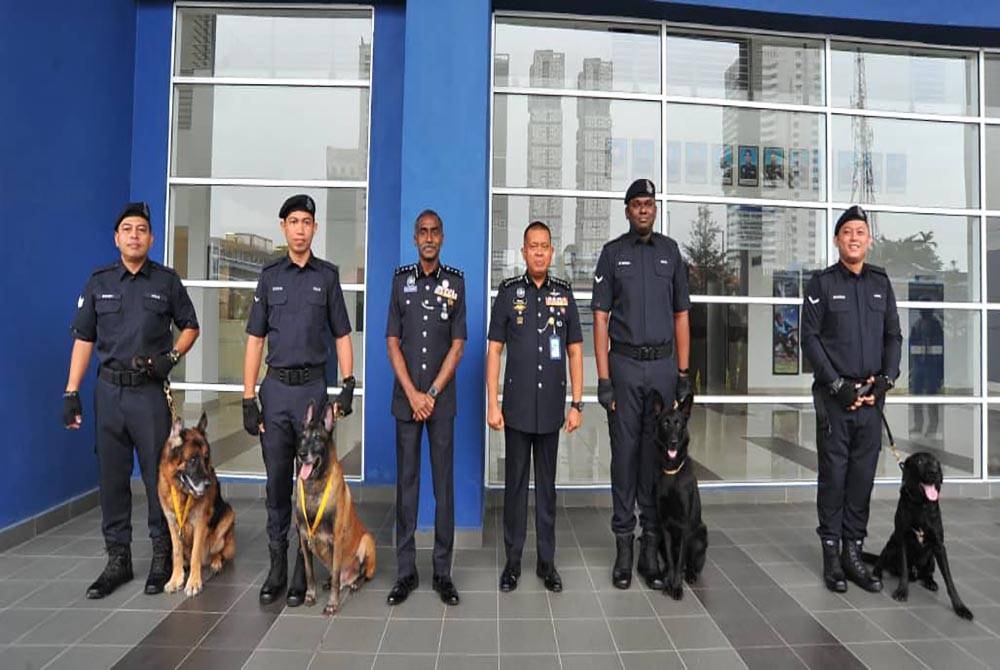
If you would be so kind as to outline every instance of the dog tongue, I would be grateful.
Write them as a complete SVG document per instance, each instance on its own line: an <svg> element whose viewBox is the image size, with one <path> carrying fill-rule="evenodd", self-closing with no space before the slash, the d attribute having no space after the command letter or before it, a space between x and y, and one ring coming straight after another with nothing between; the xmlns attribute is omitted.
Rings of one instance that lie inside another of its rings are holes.
<svg viewBox="0 0 1000 670"><path fill-rule="evenodd" d="M301 480L307 480L311 474L313 468L313 464L309 463L303 463L298 473Z"/></svg>
<svg viewBox="0 0 1000 670"><path fill-rule="evenodd" d="M677 450L675 449L668 449L667 453L668 453L669 458L673 459L674 458L675 458L677 454Z"/></svg>
<svg viewBox="0 0 1000 670"><path fill-rule="evenodd" d="M935 486L931 484L922 484L923 490L924 488L925 495L928 500L933 502L938 500L939 493Z"/></svg>

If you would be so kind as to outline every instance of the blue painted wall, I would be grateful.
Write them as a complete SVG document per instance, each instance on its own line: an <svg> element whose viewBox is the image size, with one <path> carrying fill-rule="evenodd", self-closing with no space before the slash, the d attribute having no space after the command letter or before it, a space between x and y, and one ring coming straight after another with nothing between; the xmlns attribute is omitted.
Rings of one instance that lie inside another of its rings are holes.
<svg viewBox="0 0 1000 670"><path fill-rule="evenodd" d="M7 232L0 248L0 282L4 287L5 318L0 321L0 380L0 424L4 429L0 448L0 528L31 516L97 486L97 470L93 447L92 371L85 388L84 429L71 433L58 425L71 343L69 327L80 291L94 267L114 260L113 221L129 193L135 8L133 0L104 0L100 2L7 0L0 4L0 65L3 69L3 103L0 107L0 217Z"/></svg>

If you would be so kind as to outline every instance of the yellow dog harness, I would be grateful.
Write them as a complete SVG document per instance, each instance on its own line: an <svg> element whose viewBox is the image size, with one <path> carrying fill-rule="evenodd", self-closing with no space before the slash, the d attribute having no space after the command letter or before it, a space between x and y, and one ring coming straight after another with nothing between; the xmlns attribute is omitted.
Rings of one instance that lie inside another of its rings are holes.
<svg viewBox="0 0 1000 670"><path fill-rule="evenodd" d="M304 486L301 479L298 479L298 494L301 510L305 521L309 539L312 540L323 516L327 505L332 487L333 479L333 470L328 476L317 513L311 524L309 518L305 500L305 495Z"/></svg>

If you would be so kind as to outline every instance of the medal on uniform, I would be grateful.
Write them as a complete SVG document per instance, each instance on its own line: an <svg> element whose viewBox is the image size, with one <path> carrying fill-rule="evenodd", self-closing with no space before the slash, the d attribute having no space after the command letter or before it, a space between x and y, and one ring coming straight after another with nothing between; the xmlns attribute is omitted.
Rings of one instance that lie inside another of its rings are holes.
<svg viewBox="0 0 1000 670"><path fill-rule="evenodd" d="M442 301L440 297L437 299L441 300L441 305L442 307L440 315L441 320L446 321L449 319L449 313L448 311L449 301L443 299Z"/></svg>

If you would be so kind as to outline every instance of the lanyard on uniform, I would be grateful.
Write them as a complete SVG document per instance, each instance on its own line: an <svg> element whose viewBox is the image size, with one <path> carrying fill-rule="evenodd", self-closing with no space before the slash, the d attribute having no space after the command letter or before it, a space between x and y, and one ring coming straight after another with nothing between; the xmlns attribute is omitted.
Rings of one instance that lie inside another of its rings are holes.
<svg viewBox="0 0 1000 670"><path fill-rule="evenodd" d="M183 535L185 525L193 500L194 496L187 495L182 511L180 507L177 490L175 486L171 485L171 498L173 510L179 527L179 534Z"/></svg>
<svg viewBox="0 0 1000 670"><path fill-rule="evenodd" d="M328 476L317 513L312 523L310 524L306 504L304 486L301 479L298 479L298 491L301 510L306 523L307 533L310 540L313 538L325 511L332 487L334 473L332 469Z"/></svg>

